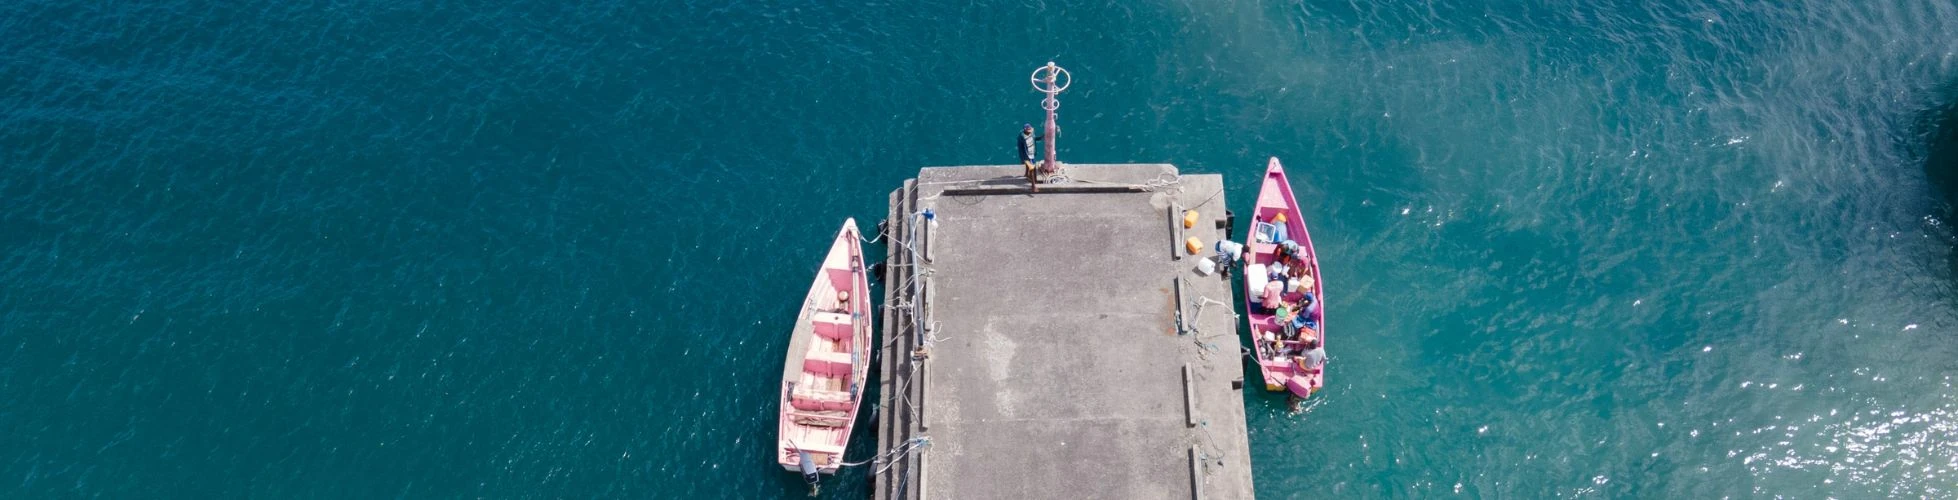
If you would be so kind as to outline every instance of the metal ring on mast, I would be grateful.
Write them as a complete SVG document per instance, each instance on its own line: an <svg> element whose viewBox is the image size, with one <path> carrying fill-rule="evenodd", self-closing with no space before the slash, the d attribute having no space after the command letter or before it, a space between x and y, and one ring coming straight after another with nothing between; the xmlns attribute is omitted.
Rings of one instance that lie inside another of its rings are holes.
<svg viewBox="0 0 1958 500"><path fill-rule="evenodd" d="M1033 87L1036 91L1046 93L1050 95L1057 94L1065 90L1071 83L1071 73L1050 61L1046 66L1036 69L1031 76Z"/></svg>
<svg viewBox="0 0 1958 500"><path fill-rule="evenodd" d="M1071 74L1066 70L1056 65L1050 61L1047 65L1036 69L1032 74L1030 78L1034 89L1048 95L1041 103L1043 109L1049 111L1056 111L1059 107L1057 95L1071 85Z"/></svg>

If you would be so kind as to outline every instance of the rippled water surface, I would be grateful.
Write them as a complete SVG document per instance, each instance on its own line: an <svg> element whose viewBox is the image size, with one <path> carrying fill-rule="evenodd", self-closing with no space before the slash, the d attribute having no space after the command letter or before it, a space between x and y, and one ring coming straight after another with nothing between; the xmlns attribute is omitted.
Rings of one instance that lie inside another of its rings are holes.
<svg viewBox="0 0 1958 500"><path fill-rule="evenodd" d="M1264 156L1279 155L1294 174L1325 265L1333 360L1327 390L1301 413L1260 392L1248 399L1257 489L1262 497L1863 497L1958 495L1958 324L1950 201L1958 149L1958 8L1949 1L1280 3L1226 2L847 4L780 2L94 2L23 0L0 4L0 497L800 497L799 481L773 468L774 376L805 281L840 219L880 220L888 191L923 165L1010 163L1009 136L1040 112L1024 76L1052 58L1078 78L1063 99L1064 160L1174 162L1188 171L1224 173L1235 203L1249 202ZM863 469L826 487L827 497L862 495Z"/></svg>

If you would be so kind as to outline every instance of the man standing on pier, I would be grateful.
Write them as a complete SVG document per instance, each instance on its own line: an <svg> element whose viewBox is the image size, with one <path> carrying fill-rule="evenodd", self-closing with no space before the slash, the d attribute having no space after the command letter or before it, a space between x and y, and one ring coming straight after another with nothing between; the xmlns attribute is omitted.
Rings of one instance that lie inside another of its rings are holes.
<svg viewBox="0 0 1958 500"><path fill-rule="evenodd" d="M1029 124L1023 124L1023 128L1018 141L1017 150L1020 158L1025 168L1026 176L1033 191L1038 193L1039 177L1038 167L1032 162L1036 155L1035 144L1045 138L1036 136L1034 128Z"/></svg>

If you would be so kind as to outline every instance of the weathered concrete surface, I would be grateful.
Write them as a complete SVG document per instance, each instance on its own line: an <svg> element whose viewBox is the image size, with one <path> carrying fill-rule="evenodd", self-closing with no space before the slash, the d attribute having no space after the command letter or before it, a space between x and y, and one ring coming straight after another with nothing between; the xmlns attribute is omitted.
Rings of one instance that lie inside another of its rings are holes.
<svg viewBox="0 0 1958 500"><path fill-rule="evenodd" d="M932 258L920 268L930 284L929 332L918 339L930 349L919 381L920 417L910 431L880 433L885 449L915 435L929 436L933 444L906 477L881 477L877 497L982 499L989 498L1248 498L1253 495L1241 393L1231 383L1243 378L1227 281L1192 272L1199 256L1171 257L1181 253L1181 236L1197 236L1207 247L1221 237L1225 206L1219 175L1180 176L1170 165L1069 165L1066 181L1030 195L1017 167L924 168L916 182L916 207L937 213L929 238ZM1176 311L1195 320L1198 304L1206 297L1217 302L1205 307L1195 332L1178 333ZM1194 229L1180 230L1181 212L1171 218L1171 206L1195 207L1201 214ZM1196 426L1187 411L1184 365L1191 366ZM910 484L901 493L887 486L894 480ZM1192 446L1200 463L1192 481ZM1184 278L1178 305L1176 278Z"/></svg>

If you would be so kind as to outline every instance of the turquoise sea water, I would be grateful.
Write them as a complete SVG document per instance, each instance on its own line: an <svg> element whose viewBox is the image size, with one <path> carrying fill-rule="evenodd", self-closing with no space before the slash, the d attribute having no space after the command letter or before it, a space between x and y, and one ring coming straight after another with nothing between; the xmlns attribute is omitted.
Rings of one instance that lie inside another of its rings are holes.
<svg viewBox="0 0 1958 500"><path fill-rule="evenodd" d="M920 166L1011 162L1010 136L1040 114L1025 75L1054 59L1078 78L1063 99L1064 161L1167 162L1233 179L1232 201L1249 202L1265 156L1280 156L1293 174L1325 266L1332 363L1327 389L1299 414L1261 392L1246 399L1261 497L1946 497L1958 494L1958 322L1949 195L1957 169L1958 5L1943 1L1268 2L946 3L680 2L20 1L0 4L0 498L511 497L767 498L803 495L799 481L773 466L774 386L788 325L821 251L843 217L879 221L888 192ZM824 488L831 498L861 495L865 472L857 468Z"/></svg>

